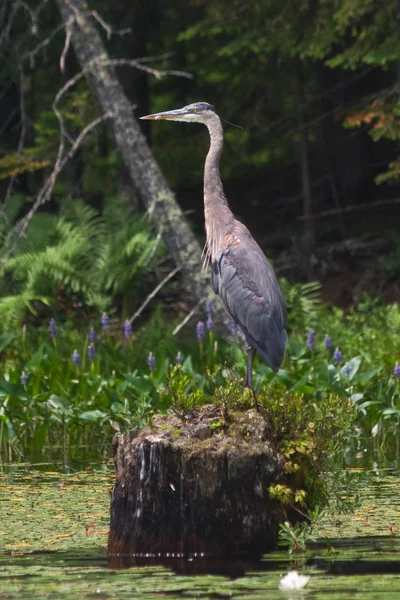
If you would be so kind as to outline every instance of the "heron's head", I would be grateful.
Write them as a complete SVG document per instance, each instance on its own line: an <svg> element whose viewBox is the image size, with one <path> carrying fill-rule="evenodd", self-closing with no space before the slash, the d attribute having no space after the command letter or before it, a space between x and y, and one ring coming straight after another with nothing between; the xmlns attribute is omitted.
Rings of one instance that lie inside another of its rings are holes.
<svg viewBox="0 0 400 600"><path fill-rule="evenodd" d="M147 120L168 120L172 121L195 122L205 124L216 115L216 110L213 106L205 102L197 102L183 107L183 108L153 114L140 117L140 119Z"/></svg>

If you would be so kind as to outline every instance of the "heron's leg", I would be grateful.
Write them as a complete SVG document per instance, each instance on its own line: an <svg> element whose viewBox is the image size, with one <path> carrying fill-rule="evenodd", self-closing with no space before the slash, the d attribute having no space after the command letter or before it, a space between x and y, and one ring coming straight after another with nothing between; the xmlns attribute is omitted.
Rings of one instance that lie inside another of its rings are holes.
<svg viewBox="0 0 400 600"><path fill-rule="evenodd" d="M252 374L253 368L253 360L255 355L255 351L251 346L247 346L246 348L247 354L247 367L245 380L246 386L250 388L251 389L253 389L252 382L253 376L252 378L253 372Z"/></svg>
<svg viewBox="0 0 400 600"><path fill-rule="evenodd" d="M252 391L254 399L256 409L258 410L258 406L257 399L253 385L253 362L256 351L251 346L247 346L247 367L245 381L245 385Z"/></svg>

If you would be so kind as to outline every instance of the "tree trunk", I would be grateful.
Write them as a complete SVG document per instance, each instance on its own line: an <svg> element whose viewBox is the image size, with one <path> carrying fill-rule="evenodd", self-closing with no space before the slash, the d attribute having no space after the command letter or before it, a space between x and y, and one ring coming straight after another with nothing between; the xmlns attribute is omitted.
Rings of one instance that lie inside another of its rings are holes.
<svg viewBox="0 0 400 600"><path fill-rule="evenodd" d="M216 557L241 554L260 554L276 547L279 524L286 520L295 521L302 518L300 514L270 498L270 486L286 479L284 458L273 447L269 440L268 427L263 417L254 410L229 413L222 432L215 425L220 424L221 409L212 404L185 414L182 420L174 415L158 415L153 418L151 426L141 431L115 435L114 441L114 456L116 479L111 496L110 516L109 557L172 556L176 557L210 555Z"/></svg>
<svg viewBox="0 0 400 600"><path fill-rule="evenodd" d="M133 183L141 197L150 217L162 232L163 239L176 265L181 267L183 278L197 301L204 301L210 293L209 276L201 270L201 249L164 177L159 168L132 112L127 99L113 68L104 64L109 58L93 18L89 12L86 0L56 0L64 22L74 17L71 29L71 38L75 53L82 69L88 69L88 79L92 89L95 94L104 113L111 111L114 115L111 121L117 147L122 156ZM217 321L224 320L222 306Z"/></svg>
<svg viewBox="0 0 400 600"><path fill-rule="evenodd" d="M302 188L303 202L304 233L303 244L304 269L308 280L313 279L312 256L315 251L315 222L313 212L313 204L309 164L309 159L308 132L304 114L304 99L302 75L301 68L301 62L297 60L297 71L296 75L297 91L297 112L298 124L300 135L300 161Z"/></svg>

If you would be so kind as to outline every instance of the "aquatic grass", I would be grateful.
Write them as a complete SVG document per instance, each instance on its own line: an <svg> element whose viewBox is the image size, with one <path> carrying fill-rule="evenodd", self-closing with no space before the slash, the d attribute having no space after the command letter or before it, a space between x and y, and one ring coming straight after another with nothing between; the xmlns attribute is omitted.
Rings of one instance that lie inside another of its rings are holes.
<svg viewBox="0 0 400 600"><path fill-rule="evenodd" d="M214 328L208 328L206 319L191 325L183 336L171 336L175 323L167 323L157 311L151 321L137 330L134 337L130 323L111 321L104 314L92 320L101 324L102 330L95 340L89 330L57 317L56 338L50 337L50 325L40 328L27 327L4 338L2 360L0 367L0 455L2 460L21 459L41 455L55 445L60 449L60 438L64 439L65 453L72 455L74 445L81 446L88 442L101 448L101 452L108 452L105 442L117 426L123 429L144 424L150 413L168 408L165 392L176 364L188 379L187 388L202 395L204 402L212 402L218 389L222 387L228 388L231 381L241 382L246 369L246 357L238 337L229 342L220 338ZM345 315L342 311L321 305L316 308L309 327L290 330L285 362L279 372L275 375L260 357L255 360L254 379L257 388L266 385L273 391L298 393L311 401L319 402L333 394L351 401L357 410L357 423L365 432L377 431L374 442L386 448L391 456L400 456L400 380L399 373L400 339L395 308L369 304L365 301ZM289 316L289 324L302 321L295 314ZM212 313L212 304L207 304L207 319Z"/></svg>

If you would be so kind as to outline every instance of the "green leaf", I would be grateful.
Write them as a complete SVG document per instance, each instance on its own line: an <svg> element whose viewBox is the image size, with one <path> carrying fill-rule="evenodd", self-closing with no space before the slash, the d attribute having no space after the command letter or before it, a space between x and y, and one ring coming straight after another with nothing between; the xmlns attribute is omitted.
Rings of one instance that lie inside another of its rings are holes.
<svg viewBox="0 0 400 600"><path fill-rule="evenodd" d="M69 413L71 408L71 404L66 398L58 396L54 394L52 394L48 400L47 403L49 407L55 409L64 414L65 414Z"/></svg>
<svg viewBox="0 0 400 600"><path fill-rule="evenodd" d="M144 376L140 377L141 376L128 376L120 387L120 391L125 391L126 388L129 387L133 388L134 390L142 394L147 394L151 392L154 388L152 381L148 377Z"/></svg>
<svg viewBox="0 0 400 600"><path fill-rule="evenodd" d="M348 361L348 366L350 369L349 375L345 375L343 371L345 370L346 365L343 366L341 370L342 375L346 377L347 377L351 382L358 371L361 363L361 356L357 356Z"/></svg>
<svg viewBox="0 0 400 600"><path fill-rule="evenodd" d="M99 421L106 417L106 413L105 413L100 410L96 409L91 411L86 411L80 414L79 417L82 420L93 422Z"/></svg>
<svg viewBox="0 0 400 600"><path fill-rule="evenodd" d="M0 352L4 351L16 338L16 335L13 333L5 333L1 335L0 336Z"/></svg>
<svg viewBox="0 0 400 600"><path fill-rule="evenodd" d="M365 372L361 373L353 378L352 379L352 383L354 384L361 383L359 384L364 384L366 383L375 377L381 372L382 368L381 367L377 367L375 368Z"/></svg>
<svg viewBox="0 0 400 600"><path fill-rule="evenodd" d="M11 395L16 396L22 399L27 399L29 396L21 385L8 382L9 381L2 380L0 383L0 396Z"/></svg>

